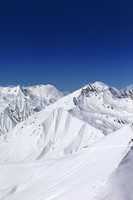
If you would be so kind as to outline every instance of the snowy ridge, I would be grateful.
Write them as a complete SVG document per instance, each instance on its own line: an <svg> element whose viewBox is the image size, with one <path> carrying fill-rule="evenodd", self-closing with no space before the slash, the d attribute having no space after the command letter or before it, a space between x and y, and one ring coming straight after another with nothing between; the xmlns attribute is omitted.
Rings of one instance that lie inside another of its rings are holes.
<svg viewBox="0 0 133 200"><path fill-rule="evenodd" d="M133 194L132 189L133 183L132 179L133 153L133 94L132 87L119 90L109 86L101 82L96 82L87 85L78 90L63 97L62 93L53 86L49 85L43 86L43 85L28 87L4 88L0 88L0 181L0 200L83 200L133 200Z"/></svg>
<svg viewBox="0 0 133 200"><path fill-rule="evenodd" d="M58 107L61 107L66 110L70 111L73 115L99 129L105 134L110 133L120 128L126 124L132 123L133 113L133 98L132 91L131 87L126 89L120 90L110 87L105 84L101 82L95 82L87 85L78 90L63 97L63 93L58 90L52 85L40 85L25 87L19 87L21 86L13 87L0 87L0 104L1 102L0 110L0 135L5 138L7 135L6 133L13 129L18 123L23 121L33 114L42 110L49 106L54 109Z"/></svg>
<svg viewBox="0 0 133 200"><path fill-rule="evenodd" d="M98 130L86 123L76 118L71 115L66 111L60 108L57 109L48 113L46 118L39 120L39 116L38 118L35 117L31 118L27 124L21 123L17 126L14 129L7 138L6 143L2 143L0 147L0 162L16 162L33 160L45 158L57 158L74 153L83 149L83 148L87 148L95 142L104 135Z"/></svg>
<svg viewBox="0 0 133 200"><path fill-rule="evenodd" d="M11 130L20 122L25 120L30 116L36 112L37 112L43 109L49 105L53 103L63 96L63 93L56 89L54 86L50 85L36 85L38 86L22 87L18 86L14 87L0 87L0 135L2 135L2 137L6 137L7 135L6 133Z"/></svg>
<svg viewBox="0 0 133 200"><path fill-rule="evenodd" d="M112 132L120 128L126 124L128 124L132 123L133 115L133 101L131 97L129 96L131 95L127 96L116 97L116 94L112 93L112 89L107 86L104 84L98 82L89 85L81 91L80 95L76 98L74 98L74 103L77 106L69 111L75 116L89 123L93 126L101 130L105 134L111 133Z"/></svg>
<svg viewBox="0 0 133 200"><path fill-rule="evenodd" d="M123 159L130 149L130 142L133 136L132 128L126 127L116 132L105 137L104 137L87 151L81 153L67 158L63 158L58 160L43 161L26 165L22 164L18 165L6 165L3 167L1 167L0 180L3 180L0 184L0 197L9 200L26 200L30 199L32 200L43 199L47 200L51 199L58 200L71 200L75 199L80 200L82 199L87 200L98 200L102 199L104 193L104 189L111 176L116 170ZM3 182L4 181L4 187L3 186Z"/></svg>

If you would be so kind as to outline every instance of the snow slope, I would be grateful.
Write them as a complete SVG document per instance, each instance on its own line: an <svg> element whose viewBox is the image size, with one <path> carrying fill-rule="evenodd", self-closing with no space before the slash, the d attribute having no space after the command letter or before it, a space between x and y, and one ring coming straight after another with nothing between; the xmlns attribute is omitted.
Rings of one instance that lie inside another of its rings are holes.
<svg viewBox="0 0 133 200"><path fill-rule="evenodd" d="M131 87L120 90L108 86L101 82L97 82L89 84L78 90L65 96L53 86L49 85L43 85L27 87L14 87L0 88L0 200L75 200L73 199L82 200L133 200L133 195L132 188L133 184L132 179L133 147L133 129L132 125L133 117L133 92Z"/></svg>
<svg viewBox="0 0 133 200"><path fill-rule="evenodd" d="M96 128L101 130L105 134L110 133L120 128L126 124L132 123L133 113L133 93L131 89L120 90L110 87L105 84L101 82L94 82L96 83L89 84L74 92L67 95L63 97L63 93L58 90L52 85L40 85L25 87L19 87L21 86L13 87L0 87L0 135L5 138L6 138L8 132L14 128L17 124L25 120L30 116L37 112L42 110L49 106L54 109L61 107L68 111L76 117L87 122Z"/></svg>
<svg viewBox="0 0 133 200"><path fill-rule="evenodd" d="M133 115L133 100L130 95L128 97L127 95L123 96L120 91L119 91L104 84L102 83L96 82L94 83L89 85L81 91L80 95L76 98L74 98L74 101L76 106L72 109L70 111L73 115L87 122L93 126L99 129L105 134L107 134L119 129L120 128L126 124L128 124L132 123Z"/></svg>
<svg viewBox="0 0 133 200"><path fill-rule="evenodd" d="M56 89L54 86L50 85L35 85L37 86L22 87L18 86L10 87L0 87L0 136L5 137L7 136L7 132L8 132L14 128L18 123L25 120L34 113L39 111L43 109L49 105L53 103L63 96L63 93Z"/></svg>
<svg viewBox="0 0 133 200"><path fill-rule="evenodd" d="M36 160L44 158L57 158L74 153L75 152L79 151L84 148L87 148L95 142L104 135L98 130L86 123L74 117L66 111L61 108L59 108L48 112L43 110L43 117L41 112L36 116L31 117L26 123L24 122L17 125L10 133L6 140L6 142L2 142L0 146L0 163L13 162L27 161Z"/></svg>
<svg viewBox="0 0 133 200"><path fill-rule="evenodd" d="M77 154L68 156L60 159L43 161L37 161L29 163L10 164L4 165L0 165L0 198L8 200L54 200L71 200L75 199L80 200L82 199L87 200L100 200L103 196L106 185L111 176L117 169L123 158L127 155L130 150L130 142L133 135L133 131L131 127L127 126L114 133L109 135L103 138L89 149L90 150L85 150Z"/></svg>
<svg viewBox="0 0 133 200"><path fill-rule="evenodd" d="M133 194L132 190L133 186L133 172L132 174L133 168L133 144L131 144L131 146L130 150L127 154L123 159L119 165L119 166L115 172L114 172L110 178L106 187L106 189L101 199L99 200L132 200L133 198Z"/></svg>

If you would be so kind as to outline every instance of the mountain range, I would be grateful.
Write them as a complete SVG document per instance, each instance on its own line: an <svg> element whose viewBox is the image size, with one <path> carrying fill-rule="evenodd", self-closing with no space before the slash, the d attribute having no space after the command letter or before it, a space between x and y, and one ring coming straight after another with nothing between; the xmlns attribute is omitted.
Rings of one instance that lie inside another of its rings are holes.
<svg viewBox="0 0 133 200"><path fill-rule="evenodd" d="M93 82L71 93L66 94L52 85L18 86L0 87L0 172L0 200L76 200L133 200L133 195L132 188L133 184L132 177L133 150L132 146L133 140L133 87L129 86L123 89L118 89L109 86L102 82Z"/></svg>

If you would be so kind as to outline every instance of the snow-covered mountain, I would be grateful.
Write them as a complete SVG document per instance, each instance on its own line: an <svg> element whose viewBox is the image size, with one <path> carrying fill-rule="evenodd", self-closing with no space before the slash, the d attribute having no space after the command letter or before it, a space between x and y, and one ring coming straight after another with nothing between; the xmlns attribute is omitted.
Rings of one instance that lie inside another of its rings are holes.
<svg viewBox="0 0 133 200"><path fill-rule="evenodd" d="M0 200L7 200L71 200L75 199L80 200L123 200L133 200L132 184L133 186L132 175L132 165L133 161L132 157L133 135L133 91L131 86L124 89L118 89L109 86L101 82L96 82L87 85L69 94L65 95L52 85L41 85L26 87L1 87L0 90L0 185ZM130 179L130 184L127 183Z"/></svg>
<svg viewBox="0 0 133 200"><path fill-rule="evenodd" d="M81 91L80 95L76 98L74 98L74 102L76 106L71 110L70 111L73 115L87 122L93 126L103 131L104 135L112 132L127 124L131 123L133 118L133 99L131 95L127 93L123 96L122 90L118 90L114 88L112 88L104 84L99 82L95 82L95 83L89 85Z"/></svg>
<svg viewBox="0 0 133 200"><path fill-rule="evenodd" d="M54 108L58 107L62 107L63 109L67 110L76 117L87 122L96 128L100 129L104 134L107 134L118 129L124 125L132 122L133 112L133 100L132 89L127 87L126 89L120 90L110 87L105 84L101 82L94 82L96 83L89 84L78 90L74 92L63 97L63 93L51 85L40 85L25 87L15 86L17 87L0 87L0 134L6 137L6 133L15 127L18 123L27 119L31 115L44 109L48 106L54 103L54 106ZM55 104L57 100L57 104ZM60 100L58 99L63 98Z"/></svg>
<svg viewBox="0 0 133 200"><path fill-rule="evenodd" d="M20 122L25 120L34 113L38 112L56 101L63 96L63 93L56 89L54 86L50 85L35 85L37 86L22 87L18 86L14 87L0 87L0 135L4 136L5 137L7 132L11 130L13 128Z"/></svg>
<svg viewBox="0 0 133 200"><path fill-rule="evenodd" d="M74 117L66 111L59 107L58 109L46 111L45 110L37 115L33 115L28 120L17 125L10 133L6 139L6 142L3 142L0 147L0 163L13 162L27 161L31 161L49 158L57 158L72 154L81 150L88 147L94 143L100 138L104 135L98 130L86 123Z"/></svg>

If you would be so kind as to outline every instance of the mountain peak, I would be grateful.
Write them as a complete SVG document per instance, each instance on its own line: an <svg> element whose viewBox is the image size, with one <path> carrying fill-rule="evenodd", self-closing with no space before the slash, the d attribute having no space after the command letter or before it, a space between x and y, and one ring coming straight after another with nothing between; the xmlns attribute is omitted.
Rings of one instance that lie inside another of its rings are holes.
<svg viewBox="0 0 133 200"><path fill-rule="evenodd" d="M100 90L104 90L109 88L109 86L103 82L100 81L96 81L91 84L94 88L95 87Z"/></svg>

